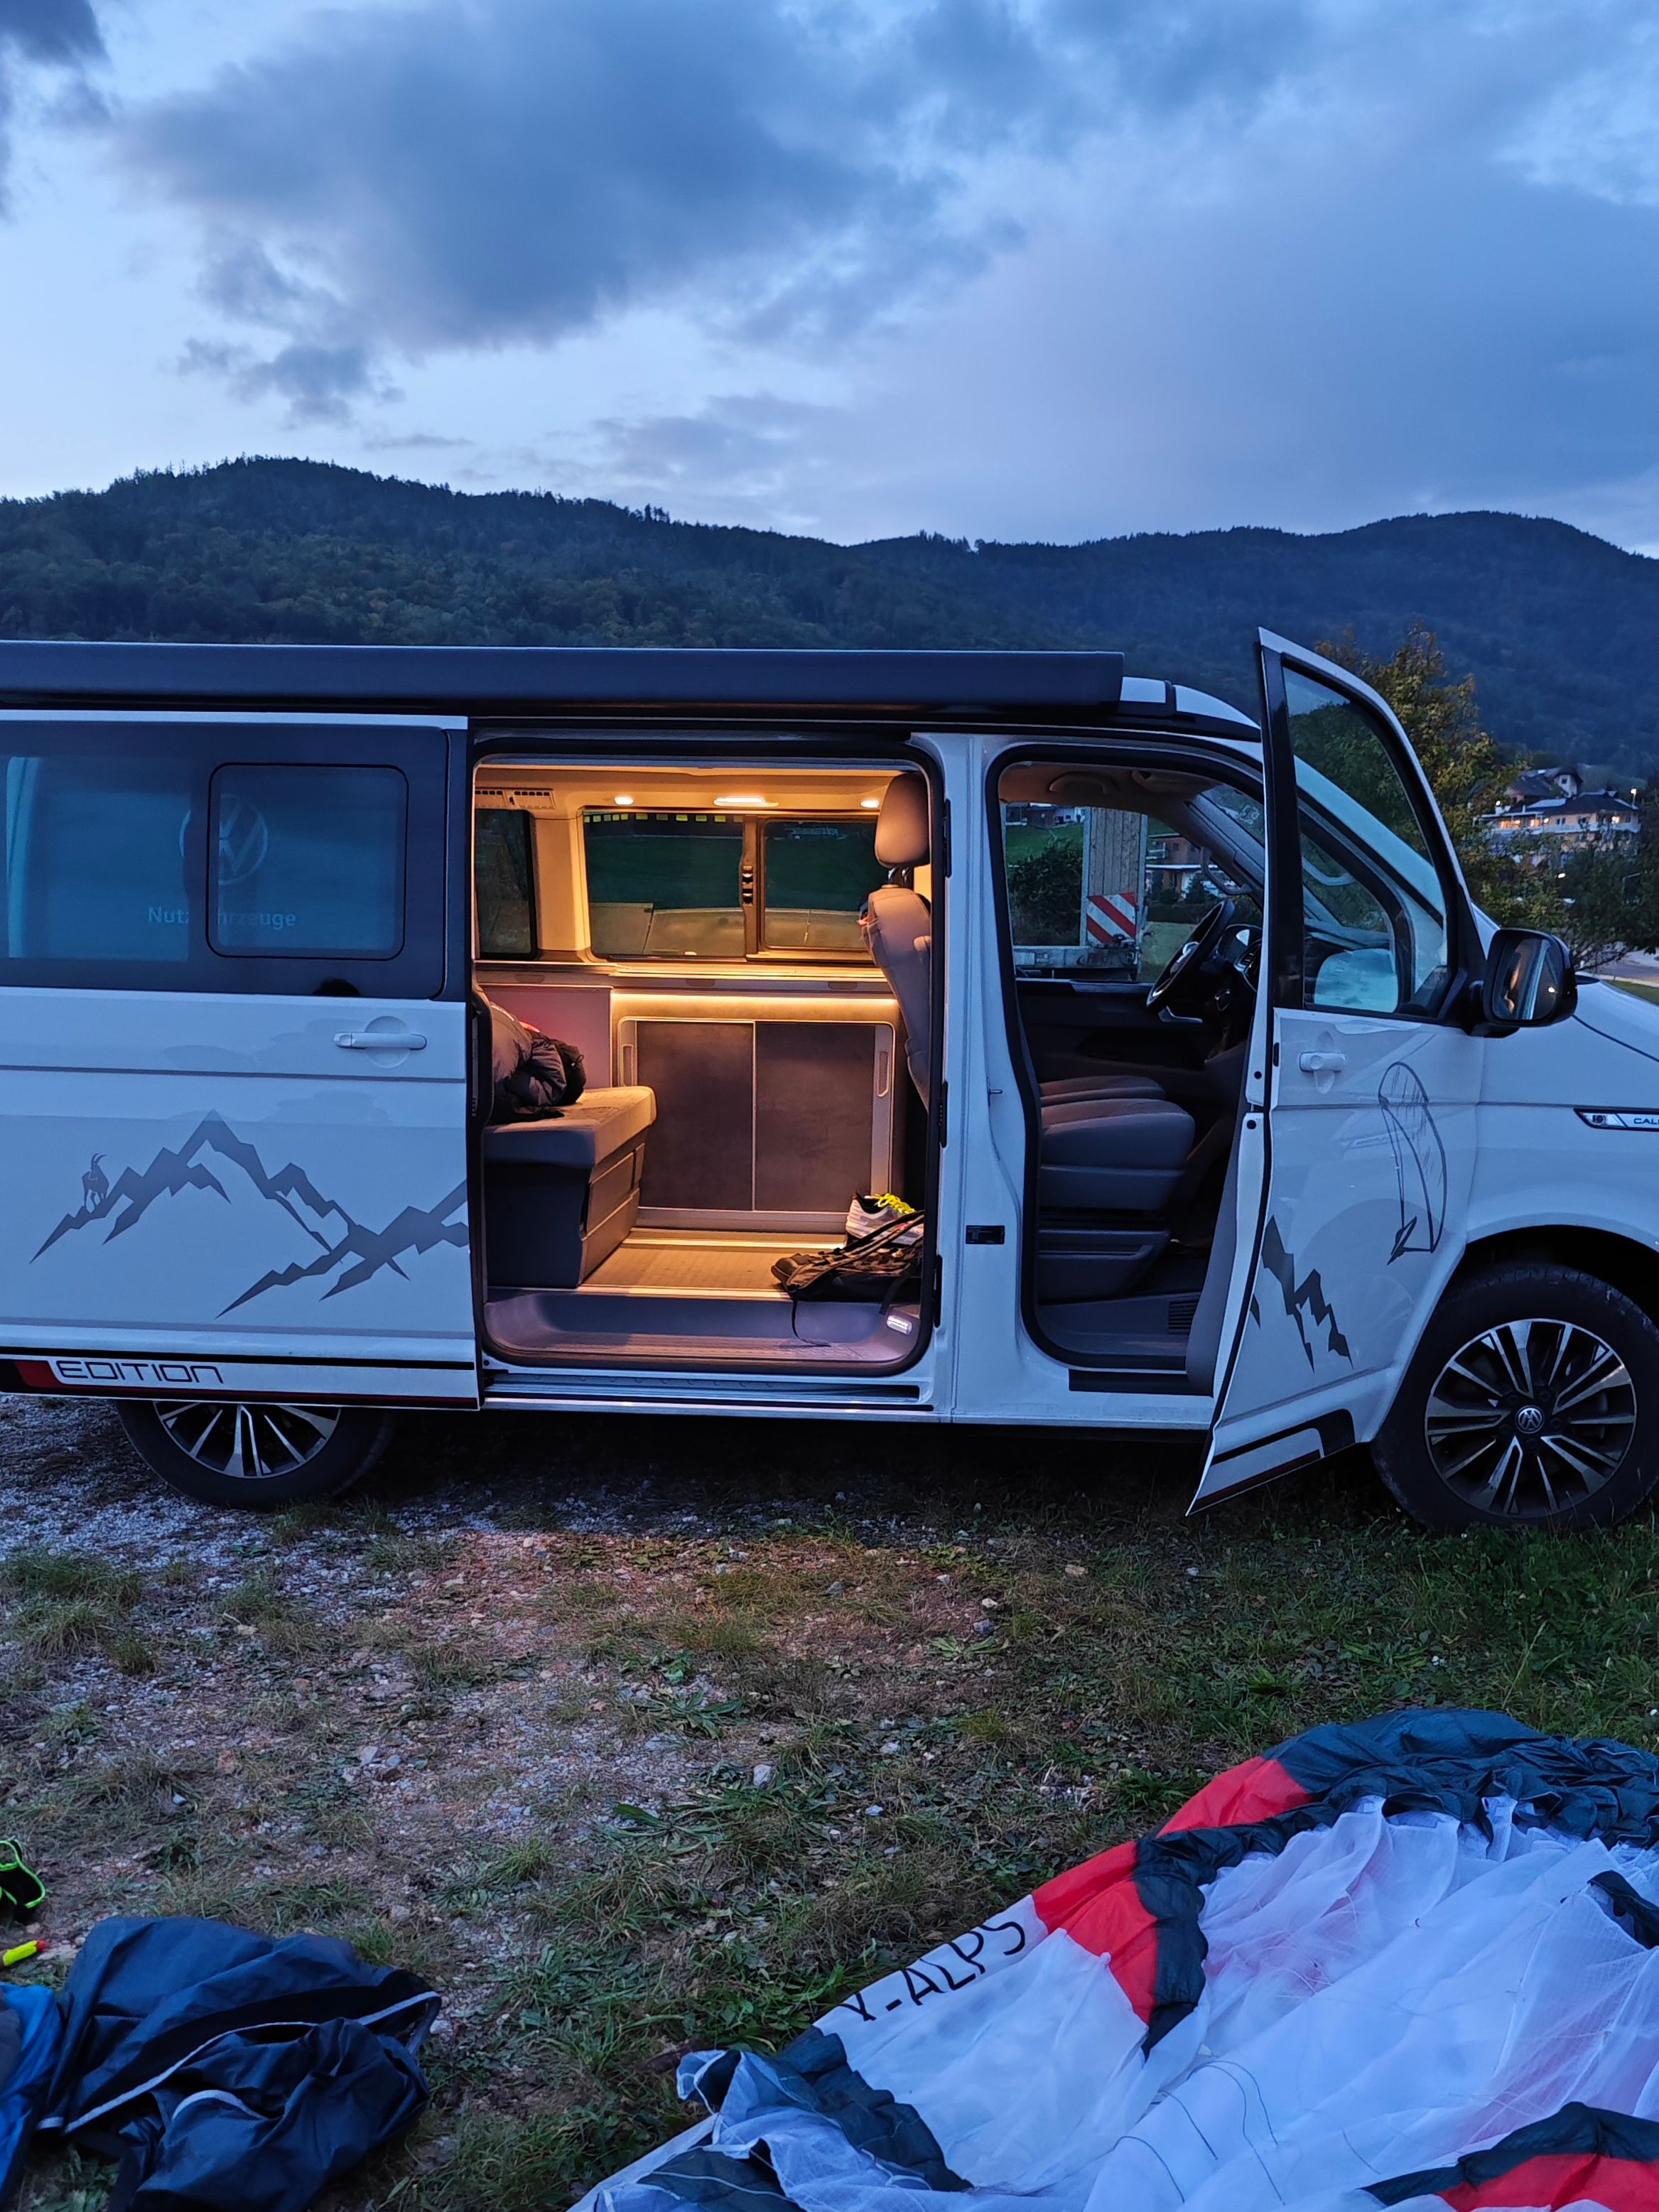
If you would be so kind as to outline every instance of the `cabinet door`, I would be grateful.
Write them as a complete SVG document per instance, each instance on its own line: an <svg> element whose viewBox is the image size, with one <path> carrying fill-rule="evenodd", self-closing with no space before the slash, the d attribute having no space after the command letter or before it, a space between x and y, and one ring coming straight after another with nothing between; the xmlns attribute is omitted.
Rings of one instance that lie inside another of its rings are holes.
<svg viewBox="0 0 1659 2212"><path fill-rule="evenodd" d="M656 1094L657 1115L647 1147L641 1218L647 1226L738 1226L814 1235L841 1230L854 1194L890 1186L893 1175L895 1032L890 1020L760 1018L738 1020L636 1018L619 1025L619 1059L625 1079L647 1085Z"/></svg>

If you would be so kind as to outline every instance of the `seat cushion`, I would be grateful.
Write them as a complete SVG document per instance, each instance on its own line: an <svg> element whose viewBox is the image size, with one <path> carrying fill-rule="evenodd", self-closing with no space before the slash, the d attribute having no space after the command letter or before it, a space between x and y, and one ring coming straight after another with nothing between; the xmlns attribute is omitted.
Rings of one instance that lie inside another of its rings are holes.
<svg viewBox="0 0 1659 2212"><path fill-rule="evenodd" d="M1103 1073L1098 1075L1054 1079L1039 1083L1039 1095L1043 1104L1122 1097L1160 1097L1164 1095L1162 1085L1151 1075L1129 1073Z"/></svg>
<svg viewBox="0 0 1659 2212"><path fill-rule="evenodd" d="M1038 1195L1044 1208L1153 1212L1172 1203L1195 1132L1194 1119L1182 1109L1160 1097L1060 1102L1042 1108Z"/></svg>
<svg viewBox="0 0 1659 2212"><path fill-rule="evenodd" d="M654 1093L646 1085L589 1088L576 1103L544 1119L492 1125L484 1131L483 1142L485 1162L491 1164L538 1164L588 1171L642 1134L655 1118Z"/></svg>

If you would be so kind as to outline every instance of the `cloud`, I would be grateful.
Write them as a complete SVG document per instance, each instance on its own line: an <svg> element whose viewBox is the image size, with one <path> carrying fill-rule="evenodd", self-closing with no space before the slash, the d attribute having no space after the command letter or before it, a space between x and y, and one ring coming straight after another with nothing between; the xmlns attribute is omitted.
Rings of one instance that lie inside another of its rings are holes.
<svg viewBox="0 0 1659 2212"><path fill-rule="evenodd" d="M375 0L294 21L266 51L183 92L115 112L106 126L129 177L194 226L204 330L186 356L241 400L282 400L296 422L345 424L391 394L394 370L618 330L617 382L550 432L532 416L480 438L476 465L535 472L692 510L860 532L908 526L1049 534L1267 518L1315 527L1416 505L1553 504L1651 540L1659 523L1659 47L1649 0Z"/></svg>
<svg viewBox="0 0 1659 2212"><path fill-rule="evenodd" d="M0 0L0 45L35 63L77 64L102 55L102 39L89 0Z"/></svg>
<svg viewBox="0 0 1659 2212"><path fill-rule="evenodd" d="M360 345L327 345L295 341L261 358L245 346L192 337L187 341L179 363L185 373L210 374L222 380L237 398L252 401L273 395L286 402L291 424L344 423L351 418L353 403L364 398L392 398L401 396L376 370L367 350Z"/></svg>
<svg viewBox="0 0 1659 2212"><path fill-rule="evenodd" d="M6 185L10 151L10 127L25 73L37 70L78 70L103 57L103 41L90 0L0 0L0 212L6 208Z"/></svg>
<svg viewBox="0 0 1659 2212"><path fill-rule="evenodd" d="M1283 71L1313 0L1255 0L1242 29L1232 0L1121 0L1108 16L1088 0L429 0L428 4L319 15L287 46L121 118L116 139L133 173L201 220L208 239L207 297L228 319L282 329L307 343L389 348L415 357L443 349L548 343L637 305L676 301L735 336L808 345L842 337L966 279L1020 237L1021 216L984 182L987 161L1054 161L1115 115L1255 101Z"/></svg>

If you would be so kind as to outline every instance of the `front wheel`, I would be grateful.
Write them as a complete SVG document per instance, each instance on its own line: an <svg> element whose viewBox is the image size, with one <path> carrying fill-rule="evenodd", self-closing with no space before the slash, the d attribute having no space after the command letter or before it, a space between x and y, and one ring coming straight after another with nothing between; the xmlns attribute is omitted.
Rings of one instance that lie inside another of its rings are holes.
<svg viewBox="0 0 1659 2212"><path fill-rule="evenodd" d="M149 1466L172 1486L204 1503L265 1511L334 1495L365 1474L379 1458L392 1434L392 1417L380 1410L294 1402L250 1403L174 1401L148 1402L123 1401L118 1413L129 1440Z"/></svg>
<svg viewBox="0 0 1659 2212"><path fill-rule="evenodd" d="M1382 1481L1404 1508L1430 1528L1450 1532L1476 1526L1565 1529L1617 1523L1634 1511L1659 1479L1659 1328L1631 1298L1591 1274L1541 1261L1484 1272L1454 1287L1434 1316L1372 1451Z"/></svg>

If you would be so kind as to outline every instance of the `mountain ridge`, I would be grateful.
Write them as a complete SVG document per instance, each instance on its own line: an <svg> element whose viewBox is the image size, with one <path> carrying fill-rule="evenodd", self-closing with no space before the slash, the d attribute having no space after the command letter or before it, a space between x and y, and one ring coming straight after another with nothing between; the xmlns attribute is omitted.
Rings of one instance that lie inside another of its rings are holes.
<svg viewBox="0 0 1659 2212"><path fill-rule="evenodd" d="M1626 780L1659 769L1659 563L1553 519L1485 511L1394 516L1322 534L1249 525L1196 533L1139 532L1065 544L956 539L926 532L843 545L785 532L674 520L659 510L526 490L470 492L318 462L248 457L193 471L144 471L105 488L0 501L0 637L107 637L216 641L1121 648L1135 672L1174 677L1252 707L1251 643L1258 623L1310 644L1352 631L1364 650L1386 656L1415 620L1437 632L1452 673L1474 675L1486 724L1508 746L1574 759Z"/></svg>

